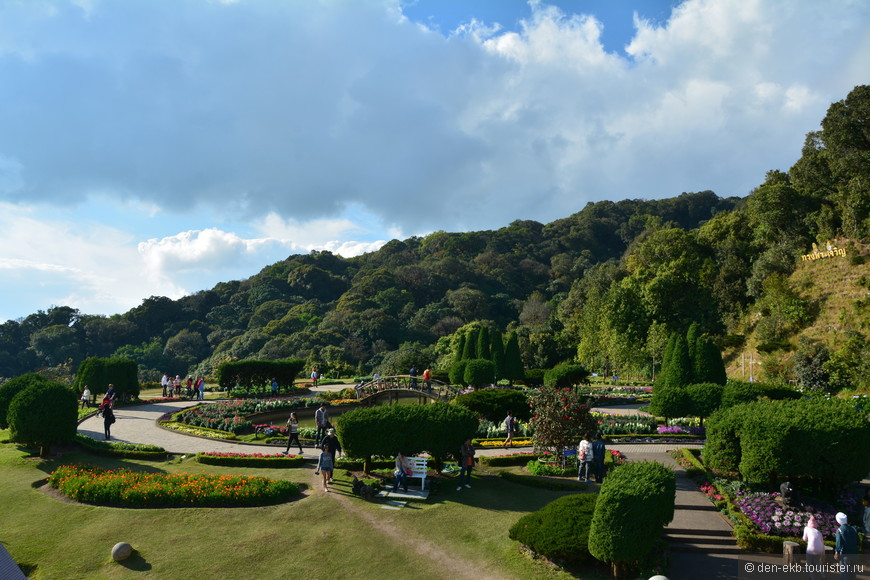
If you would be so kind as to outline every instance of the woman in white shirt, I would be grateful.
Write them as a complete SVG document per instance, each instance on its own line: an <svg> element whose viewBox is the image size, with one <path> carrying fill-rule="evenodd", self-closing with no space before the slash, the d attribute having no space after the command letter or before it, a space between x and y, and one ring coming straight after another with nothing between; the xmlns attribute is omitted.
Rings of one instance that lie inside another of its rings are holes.
<svg viewBox="0 0 870 580"><path fill-rule="evenodd" d="M822 535L817 526L815 518L811 515L804 530L802 539L807 543L806 554L806 564L813 567L808 569L810 579L821 578L823 574L817 574L814 568L820 565L825 552L825 548Z"/></svg>

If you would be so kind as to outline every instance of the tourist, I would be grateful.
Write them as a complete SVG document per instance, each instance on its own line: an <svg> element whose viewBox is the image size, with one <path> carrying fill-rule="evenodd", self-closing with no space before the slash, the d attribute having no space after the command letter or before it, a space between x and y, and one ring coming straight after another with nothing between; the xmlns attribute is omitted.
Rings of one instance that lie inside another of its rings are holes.
<svg viewBox="0 0 870 580"><path fill-rule="evenodd" d="M815 573L815 567L820 564L825 552L825 548L822 535L818 528L815 517L811 515L803 532L803 541L807 543L806 552L806 563L808 567L812 566L812 568L808 568L809 576L812 580L823 576Z"/></svg>
<svg viewBox="0 0 870 580"><path fill-rule="evenodd" d="M412 366L409 371L410 381L410 389L416 389L418 384L417 375L418 377L418 372L415 366Z"/></svg>
<svg viewBox="0 0 870 580"><path fill-rule="evenodd" d="M91 393L88 386L86 385L82 393L81 398L81 403L80 408L90 407L90 402Z"/></svg>
<svg viewBox="0 0 870 580"><path fill-rule="evenodd" d="M594 456L592 445L589 440L590 436L587 432L583 437L577 449L578 468L578 481L588 482L590 473L592 470L592 464Z"/></svg>
<svg viewBox="0 0 870 580"><path fill-rule="evenodd" d="M329 422L329 414L325 404L321 403L320 407L315 412L316 435L315 440L315 444L318 448L322 443L322 441L325 436L327 431L331 426Z"/></svg>
<svg viewBox="0 0 870 580"><path fill-rule="evenodd" d="M317 367L313 368L310 376L313 388L314 386L315 388L318 384L318 372Z"/></svg>
<svg viewBox="0 0 870 580"><path fill-rule="evenodd" d="M592 444L593 462L593 469L596 483L602 483L604 475L605 469L604 465L606 449L601 432L597 432L594 440Z"/></svg>
<svg viewBox="0 0 870 580"><path fill-rule="evenodd" d="M315 474L322 474L323 488L325 492L330 492L328 484L332 479L332 472L334 468L333 456L329 453L326 443L322 447L322 451L319 457Z"/></svg>
<svg viewBox="0 0 870 580"><path fill-rule="evenodd" d="M299 453L301 456L304 452L299 439L298 426L298 420L295 412L290 414L290 416L287 422L288 442L284 455L288 454L291 446L294 441L299 448Z"/></svg>
<svg viewBox="0 0 870 580"><path fill-rule="evenodd" d="M188 398L193 399L193 387L194 381L193 377L189 375L186 380L186 389L185 393Z"/></svg>
<svg viewBox="0 0 870 580"><path fill-rule="evenodd" d="M111 426L116 420L112 409L111 404L104 404L102 411L102 415L104 419L104 430L105 440L110 440L111 436L110 431Z"/></svg>
<svg viewBox="0 0 870 580"><path fill-rule="evenodd" d="M322 446L327 448L332 458L333 464L335 464L336 454L342 451L340 443L333 428L330 428L322 441ZM332 478L330 475L330 482L332 482Z"/></svg>
<svg viewBox="0 0 870 580"><path fill-rule="evenodd" d="M204 387L205 385L203 377L199 377L195 385L195 388L197 400L204 400Z"/></svg>
<svg viewBox="0 0 870 580"><path fill-rule="evenodd" d="M431 391L431 386L432 374L430 369L426 368L423 372L422 379L423 377L424 384L427 391Z"/></svg>
<svg viewBox="0 0 870 580"><path fill-rule="evenodd" d="M408 465L405 455L400 451L396 454L394 476L395 478L393 490L395 493L400 485L406 493L408 488L407 478L412 474L412 470Z"/></svg>
<svg viewBox="0 0 870 580"><path fill-rule="evenodd" d="M109 384L106 392L104 398L104 402L108 400L109 406L113 408L116 397L116 392L115 388L113 384Z"/></svg>
<svg viewBox="0 0 870 580"><path fill-rule="evenodd" d="M167 397L168 389L169 384L170 380L166 373L164 373L161 379L162 389L162 395L165 399Z"/></svg>
<svg viewBox="0 0 870 580"><path fill-rule="evenodd" d="M841 573L841 579L851 579L856 578L854 574L848 567L852 564L854 557L857 553L858 549L858 535L854 527L849 526L846 514L842 512L838 512L835 517L836 521L841 526L836 530L835 537L835 559L842 565L846 567Z"/></svg>
<svg viewBox="0 0 870 580"><path fill-rule="evenodd" d="M511 411L508 411L505 419L504 420L504 425L506 432L506 438L504 442L504 447L507 448L513 445L513 438L514 432L516 428L516 420L513 416Z"/></svg>
<svg viewBox="0 0 870 580"><path fill-rule="evenodd" d="M279 385L276 378L273 378L271 382L271 386L272 394L273 396L277 397Z"/></svg>
<svg viewBox="0 0 870 580"><path fill-rule="evenodd" d="M465 488L471 488L470 482L471 474L474 463L475 450L471 443L471 439L469 436L462 445L459 452L459 464L460 468L459 477L457 484L457 491L461 491L463 484L463 480Z"/></svg>

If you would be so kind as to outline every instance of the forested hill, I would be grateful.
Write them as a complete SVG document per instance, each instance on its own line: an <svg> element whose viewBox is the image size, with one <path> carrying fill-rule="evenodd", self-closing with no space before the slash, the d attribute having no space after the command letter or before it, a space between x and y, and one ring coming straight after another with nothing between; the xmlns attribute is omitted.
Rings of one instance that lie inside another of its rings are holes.
<svg viewBox="0 0 870 580"><path fill-rule="evenodd" d="M55 307L0 326L0 378L38 369L58 375L71 372L84 357L118 355L136 359L144 379L163 373L209 375L220 362L237 358L302 358L331 374L406 371L408 361L443 371L451 360L451 341L471 323L502 332L516 331L527 367L544 368L571 359L596 368L617 368L626 373L644 373L663 347L666 334L698 321L702 331L721 340L741 329L747 315L770 316L754 310L765 295L768 278L788 276L813 241L867 239L870 172L870 87L861 86L830 107L820 131L808 134L801 158L788 172L772 171L747 199L721 198L709 191L682 194L669 199L590 203L575 215L546 224L518 220L499 230L461 233L436 232L425 237L391 241L378 251L347 260L327 252L291 256L245 280L225 282L177 301L154 296L126 313L110 317L87 315L67 307ZM771 337L787 350L789 335ZM859 246L852 246L850 258L860 262Z"/></svg>

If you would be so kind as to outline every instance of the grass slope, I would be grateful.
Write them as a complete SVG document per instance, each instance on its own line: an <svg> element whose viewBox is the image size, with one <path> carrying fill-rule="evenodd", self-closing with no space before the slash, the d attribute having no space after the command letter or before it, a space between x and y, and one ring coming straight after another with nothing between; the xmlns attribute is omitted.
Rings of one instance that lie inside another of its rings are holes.
<svg viewBox="0 0 870 580"><path fill-rule="evenodd" d="M35 460L17 445L0 444L0 486L4 508L0 513L0 540L15 559L34 579L192 578L264 578L325 576L338 579L376 576L429 578L566 578L570 576L524 558L507 535L508 528L522 516L565 494L518 486L494 477L475 477L473 489L456 492L449 484L427 502L413 502L400 510L381 510L382 503L363 501L351 495L348 479L340 476L333 494L320 492L310 467L284 470L244 469L247 474L290 479L313 487L298 499L282 505L254 508L119 509L76 504L46 493L32 486L62 463L86 462L109 467L126 466L139 469L234 474L241 469L202 465L188 459L160 463L117 460L74 451L59 459ZM129 541L138 552L122 565L111 561L110 548L118 541Z"/></svg>

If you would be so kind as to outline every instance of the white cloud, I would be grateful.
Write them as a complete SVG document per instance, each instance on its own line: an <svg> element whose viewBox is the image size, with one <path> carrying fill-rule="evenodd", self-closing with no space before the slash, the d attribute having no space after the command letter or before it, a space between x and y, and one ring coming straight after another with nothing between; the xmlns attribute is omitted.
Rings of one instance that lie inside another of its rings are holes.
<svg viewBox="0 0 870 580"><path fill-rule="evenodd" d="M349 255L378 248L383 239L438 230L457 231L500 227L518 218L548 221L576 212L589 200L662 197L711 188L721 195L746 195L770 169L786 169L798 158L805 133L816 129L828 106L865 81L870 62L870 3L775 0L687 0L659 25L636 19L637 34L623 55L605 52L600 41L603 23L594 17L568 15L537 1L517 33L478 21L445 36L402 18L400 0L295 2L176 2L87 0L74 3L46 2L0 3L0 202L8 202L16 218L0 218L3 273L32 271L33 265L71 268L32 293L59 302L73 295L80 305L136 303L150 293L176 296L223 279L246 276L286 254L322 248ZM97 197L117 206L117 217L138 217L105 225L78 210ZM69 217L36 218L22 213L24 204L61 208ZM63 279L77 290L62 291Z"/></svg>

